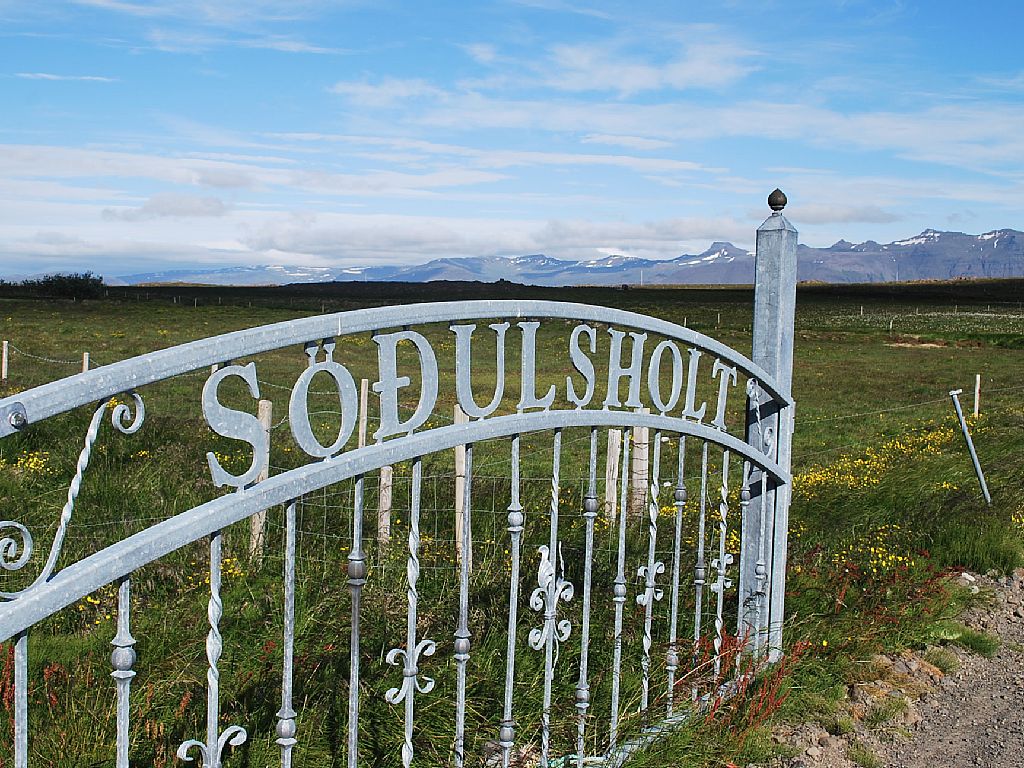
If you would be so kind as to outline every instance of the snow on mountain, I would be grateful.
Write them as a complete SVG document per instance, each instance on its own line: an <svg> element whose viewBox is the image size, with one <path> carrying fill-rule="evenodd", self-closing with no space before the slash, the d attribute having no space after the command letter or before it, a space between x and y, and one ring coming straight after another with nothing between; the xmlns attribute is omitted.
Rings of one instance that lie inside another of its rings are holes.
<svg viewBox="0 0 1024 768"><path fill-rule="evenodd" d="M446 280L492 282L502 280L539 285L698 284L740 284L753 282L754 253L718 240L701 254L680 256L669 260L656 260L618 254L578 261L536 254L508 257L495 256L442 258L415 265L356 266L339 268L269 265L202 270L179 270L123 276L111 279L130 284L178 282L227 285L249 285L346 281L391 281L420 282ZM883 245L871 240L856 244L841 240L826 248L798 247L798 279L832 282L861 282L972 277L1004 277L1024 275L1024 232L1005 228L976 236L928 229L916 236Z"/></svg>

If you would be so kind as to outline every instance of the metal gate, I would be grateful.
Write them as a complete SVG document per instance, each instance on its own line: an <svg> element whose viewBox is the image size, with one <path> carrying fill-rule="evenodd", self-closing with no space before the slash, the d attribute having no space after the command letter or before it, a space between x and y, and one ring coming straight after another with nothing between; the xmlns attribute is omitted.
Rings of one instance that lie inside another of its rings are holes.
<svg viewBox="0 0 1024 768"><path fill-rule="evenodd" d="M220 661L231 634L222 628L225 531L233 524L269 510L283 509L282 536L280 704L273 733L283 765L302 764L304 714L295 696L296 643L303 640L303 615L296 611L297 568L303 569L297 520L313 495L344 489L345 579L350 600L347 645L345 743L337 748L348 764L398 762L399 756L368 752L362 710L385 701L401 725L400 758L405 766L443 759L454 765L522 763L524 744L534 745L537 761L620 762L651 727L674 721L726 692L736 672L726 657L730 646L752 658L773 661L781 655L793 407L791 381L796 235L778 207L758 231L752 358L682 325L617 309L544 301L475 301L384 307L307 318L212 337L109 365L0 399L0 436L30 432L42 421L86 406L94 409L49 549L35 547L41 533L15 516L0 525L0 564L8 573L0 597L0 637L13 641L14 766L27 767L31 749L30 634L53 631L55 616L103 589L116 590L116 631L112 637L111 748L118 768L129 767L140 694L131 685L148 661L137 654L131 616L159 608L132 600L133 573L197 542L208 542L205 732L180 741L177 757L215 768L254 735L248 723L224 723ZM248 467L229 466L213 449L206 454L212 485L230 490L68 563L61 556L78 500L96 446L121 437L105 434L106 419L119 434L145 433L147 388L182 376L202 376L201 411L212 440L229 441L248 459ZM424 507L425 463L465 445L464 491L453 521L461 535L448 582L440 578L434 594L451 597L451 631L439 636L446 609L426 606L420 597L426 519L438 511ZM386 627L393 647L379 658L362 644L368 623L380 621L365 591L374 578L400 562L404 567L405 627ZM254 414L262 379L260 354L300 349L288 394L287 431L266 432ZM381 541L365 525L369 481L385 467L405 484L400 500L408 531L402 542ZM375 360L375 430L369 443L357 448L352 437L361 407L347 339L362 339L360 361ZM450 708L451 739L423 757L415 708L442 698ZM480 496L483 460L500 471L486 503L501 506L501 531L487 540ZM651 435L641 504L630 512L632 457L643 434ZM549 466L543 510L525 503L526 466ZM278 438L305 460L261 479ZM329 435L308 403L326 387L332 404ZM601 456L610 430L626 432L614 468ZM444 404L456 401L469 423L438 423ZM369 690L390 666L397 667L389 690ZM482 680L499 648L504 675ZM489 612L473 607L484 590L491 591ZM493 609L496 584L504 596L500 615ZM474 545L488 556L473 564Z"/></svg>

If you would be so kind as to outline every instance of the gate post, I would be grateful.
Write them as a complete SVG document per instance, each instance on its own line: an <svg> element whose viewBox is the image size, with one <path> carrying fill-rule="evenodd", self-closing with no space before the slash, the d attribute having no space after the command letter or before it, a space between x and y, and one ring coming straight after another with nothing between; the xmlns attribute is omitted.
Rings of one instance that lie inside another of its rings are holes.
<svg viewBox="0 0 1024 768"><path fill-rule="evenodd" d="M755 470L750 477L750 499L742 521L738 634L749 639L755 652L764 652L766 642L770 661L781 657L790 491L789 485L777 487L767 482L765 498L761 499L761 473ZM776 188L767 199L773 213L758 229L756 235L754 314L752 361L763 368L774 380L781 395L791 395L797 264L797 231L781 213L787 202L786 196ZM782 470L789 471L793 416L791 408L782 409L761 391L748 399L747 422L747 442L776 459Z"/></svg>

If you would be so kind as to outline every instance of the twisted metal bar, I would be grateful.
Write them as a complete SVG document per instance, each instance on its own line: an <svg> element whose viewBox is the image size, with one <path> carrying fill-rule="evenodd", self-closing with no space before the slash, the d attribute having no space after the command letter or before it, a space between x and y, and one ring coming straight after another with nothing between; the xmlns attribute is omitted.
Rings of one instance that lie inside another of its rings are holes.
<svg viewBox="0 0 1024 768"><path fill-rule="evenodd" d="M413 462L411 495L410 528L408 540L407 583L407 632L405 649L395 648L387 653L386 662L396 666L403 664L403 680L401 686L389 689L384 696L391 704L405 703L404 742L402 748L402 759L404 768L409 768L414 756L412 739L414 714L414 692L427 694L434 688L435 680L425 677L420 681L418 668L420 656L432 656L436 650L436 642L427 639L417 642L417 605L418 601L417 584L420 572L419 554L420 538L420 504L422 477L422 460L418 458Z"/></svg>
<svg viewBox="0 0 1024 768"><path fill-rule="evenodd" d="M729 451L724 449L722 463L722 480L720 488L719 516L718 557L713 560L711 565L716 571L716 580L710 587L717 595L714 648L715 648L714 670L716 681L721 674L721 651L723 643L723 615L725 590L732 586L732 581L727 576L727 568L733 561L733 556L726 552L728 500L728 476L730 457Z"/></svg>
<svg viewBox="0 0 1024 768"><path fill-rule="evenodd" d="M614 751L617 744L621 674L623 610L627 595L625 573L626 528L630 444L633 438L633 430L629 429L623 436L622 447L620 485L618 546L616 575L613 587L613 601L615 605L614 634L614 649L612 674L611 713L609 732L609 752Z"/></svg>
<svg viewBox="0 0 1024 768"><path fill-rule="evenodd" d="M515 736L515 723L512 717L516 638L522 535L524 529L525 519L520 499L520 435L512 437L511 456L511 498L507 513L508 530L511 540L511 568L509 586L509 620L506 653L506 671L502 720L499 732L499 744L502 750L502 768L509 768L510 758Z"/></svg>
<svg viewBox="0 0 1024 768"><path fill-rule="evenodd" d="M695 600L694 619L693 651L691 665L693 671L698 667L700 653L701 623L703 609L703 596L708 574L705 556L706 538L707 483L708 463L708 442L703 440L701 458L701 480L699 514L698 518L697 559L694 571ZM696 701L698 694L698 689L695 683L691 690L692 699Z"/></svg>
<svg viewBox="0 0 1024 768"><path fill-rule="evenodd" d="M597 495L596 479L598 432L597 428L591 428L590 440L589 473L587 494L585 498L583 515L586 528L581 635L580 673L576 689L575 702L578 720L577 727L577 768L583 768L585 760L585 739L586 717L590 702L590 695L588 677L588 666L591 602L591 589L594 542L594 526L599 507Z"/></svg>
<svg viewBox="0 0 1024 768"><path fill-rule="evenodd" d="M637 568L637 575L644 581L644 590L636 596L636 602L645 608L642 644L641 671L642 669L640 712L646 711L649 706L650 672L650 659L653 642L652 631L654 602L659 601L663 598L663 590L656 585L656 577L664 571L664 563L655 559L656 551L660 461L661 453L661 431L656 431L654 438L655 447L650 478L648 509L648 550L647 563Z"/></svg>
<svg viewBox="0 0 1024 768"><path fill-rule="evenodd" d="M221 596L222 532L218 531L210 536L210 599L208 603L208 620L210 627L206 642L206 651L208 663L207 678L207 726L206 743L194 739L183 742L177 749L178 758L187 761L194 761L193 747L200 755L203 768L222 768L224 750L228 745L239 746L247 740L246 729L235 725L229 726L221 733L219 722L219 686L220 674L218 665L223 649L223 642L219 626L224 611Z"/></svg>
<svg viewBox="0 0 1024 768"><path fill-rule="evenodd" d="M134 648L135 640L130 631L130 577L124 577L119 581L118 592L117 631L111 643L115 648L111 655L111 662L114 669L112 676L116 682L117 694L117 713L116 728L117 732L116 761L116 768L129 768L130 718L129 701L131 680L136 674L133 669L136 658Z"/></svg>
<svg viewBox="0 0 1024 768"><path fill-rule="evenodd" d="M680 586L681 536L683 511L687 498L684 470L685 466L685 436L678 437L678 458L676 486L673 497L675 509L671 587L670 625L669 632L669 646L666 654L667 688L667 717L671 718L673 714L675 686L675 676L679 665L678 642L678 613Z"/></svg>
<svg viewBox="0 0 1024 768"><path fill-rule="evenodd" d="M26 593L38 585L49 580L54 573L73 514L75 505L99 430L102 420L111 400L109 398L100 402L93 413L67 494L67 499L61 511L56 532L46 561L41 571L32 583L22 589L11 592L0 591L0 600L13 600ZM27 564L33 552L33 539L27 528L17 521L0 521L0 529L11 528L16 530L21 539L20 543L10 536L0 539L0 567L9 571L19 570ZM133 420L126 425L125 420L132 413L128 405L122 403L116 405L111 416L112 424L123 434L132 434L141 428L145 416L143 401L137 393L131 392L136 408Z"/></svg>
<svg viewBox="0 0 1024 768"><path fill-rule="evenodd" d="M285 515L284 607L282 690L281 707L277 714L278 722L275 730L276 742L280 747L282 768L292 768L292 751L297 742L296 738L297 728L295 719L296 715L292 702L295 622L294 608L295 594L296 522L296 502L292 501L286 506Z"/></svg>

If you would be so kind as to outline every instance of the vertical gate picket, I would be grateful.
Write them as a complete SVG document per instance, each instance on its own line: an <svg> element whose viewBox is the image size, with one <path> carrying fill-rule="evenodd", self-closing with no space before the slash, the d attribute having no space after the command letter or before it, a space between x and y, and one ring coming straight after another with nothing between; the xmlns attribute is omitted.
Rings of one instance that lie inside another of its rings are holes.
<svg viewBox="0 0 1024 768"><path fill-rule="evenodd" d="M673 498L675 510L674 519L673 554L671 584L671 593L669 643L666 657L667 683L667 717L672 718L674 703L675 676L679 665L678 644L678 621L682 520L684 508L687 498L684 472L686 443L685 436L680 435L678 439L678 453L676 485Z"/></svg>
<svg viewBox="0 0 1024 768"><path fill-rule="evenodd" d="M530 646L535 650L544 649L545 657L540 766L547 768L550 755L550 714L554 668L557 646L568 639L572 627L568 620L557 621L558 602L571 600L574 591L573 585L564 579L564 562L561 555L561 546L558 538L560 477L562 430L557 428L554 433L550 506L550 527L549 544L538 548L540 559L538 570L538 587L531 593L530 606L533 610L542 612L543 622L540 627L532 629L529 635Z"/></svg>
<svg viewBox="0 0 1024 768"><path fill-rule="evenodd" d="M348 583L351 599L350 667L348 713L348 749L347 762L348 768L358 768L358 738L360 655L360 622L362 589L365 584L366 574L366 557L363 547L364 476L360 475L355 479L354 494L352 536L352 547L348 559Z"/></svg>
<svg viewBox="0 0 1024 768"><path fill-rule="evenodd" d="M623 435L621 456L622 460L620 482L618 546L616 575L613 587L613 601L615 605L614 634L614 651L612 675L611 708L609 743L609 751L613 751L617 745L621 675L623 619L623 611L627 593L625 573L627 509L629 488L629 454L633 435L632 430L626 430Z"/></svg>
<svg viewBox="0 0 1024 768"><path fill-rule="evenodd" d="M716 570L716 581L710 586L717 596L715 620L714 659L714 677L717 685L721 673L724 632L723 612L725 591L733 584L728 575L728 567L733 561L733 555L726 551L728 527L727 515L728 511L728 478L730 453L727 449L722 451L722 479L720 489L718 532L718 557L713 560L711 566Z"/></svg>
<svg viewBox="0 0 1024 768"><path fill-rule="evenodd" d="M499 744L502 750L502 768L509 768L511 753L515 738L515 722L512 715L519 588L521 541L525 522L520 497L520 436L516 435L512 438L511 449L511 497L507 515L508 530L511 541L511 565L509 587L509 616L506 657L506 670L502 721L499 732Z"/></svg>
<svg viewBox="0 0 1024 768"><path fill-rule="evenodd" d="M118 586L117 631L111 643L115 648L111 655L111 660L114 671L111 676L116 680L117 696L116 745L116 768L129 768L130 716L129 702L130 696L130 683L135 674L133 668L136 658L134 648L135 640L130 631L130 579L126 577L120 580Z"/></svg>
<svg viewBox="0 0 1024 768"><path fill-rule="evenodd" d="M465 731L467 666L470 656L470 634L468 624L469 602L469 583L470 561L468 554L471 549L471 536L472 508L471 503L473 468L473 443L466 443L466 472L465 491L463 497L462 517L465 540L464 556L460 560L459 595L459 612L457 628L454 634L454 656L457 666L456 715L454 752L453 756L456 768L461 768L465 763Z"/></svg>
<svg viewBox="0 0 1024 768"><path fill-rule="evenodd" d="M643 591L636 598L636 602L645 608L643 630L641 666L642 674L640 712L646 711L649 705L650 683L650 660L653 641L652 632L654 603L662 599L663 592L656 584L656 577L664 571L664 564L656 559L657 528L659 484L661 449L661 431L655 433L653 459L648 476L650 481L649 490L646 494L648 501L648 548L646 565L638 567L637 576L643 579Z"/></svg>
<svg viewBox="0 0 1024 768"><path fill-rule="evenodd" d="M419 678L419 656L432 656L436 650L436 643L428 638L417 642L417 617L418 599L417 584L420 572L419 554L420 540L420 507L422 480L422 459L418 457L413 461L412 476L410 518L410 529L408 538L407 583L407 627L405 649L395 648L388 652L385 660L391 665L403 665L403 679L400 686L387 690L384 699L393 704L404 703L404 740L401 753L404 768L410 767L414 754L412 738L414 721L414 697L416 692L429 693L434 687L434 680L426 677Z"/></svg>
<svg viewBox="0 0 1024 768"><path fill-rule="evenodd" d="M597 497L596 479L598 432L597 428L591 428L590 436L589 474L587 490L584 500L585 541L581 631L581 648L579 681L576 690L575 703L578 717L577 732L577 766L583 768L585 757L585 733L587 712L590 702L590 690L588 678L588 659L590 635L591 588L594 542L594 526L599 504Z"/></svg>
<svg viewBox="0 0 1024 768"><path fill-rule="evenodd" d="M697 558L694 570L695 603L694 614L693 652L691 666L693 672L697 672L701 651L701 635L704 591L707 580L706 547L706 521L707 503L708 445L706 440L702 441L700 495L698 519L697 550ZM697 678L692 687L692 699L696 702L698 695Z"/></svg>
<svg viewBox="0 0 1024 768"><path fill-rule="evenodd" d="M295 623L295 596L296 576L295 569L296 547L296 501L292 501L285 508L285 519L284 606L283 637L282 688L281 707L277 714L276 743L280 746L282 768L292 768L292 751L297 742L295 738L297 731L292 699L293 691L293 674Z"/></svg>
<svg viewBox="0 0 1024 768"><path fill-rule="evenodd" d="M16 636L14 647L14 671L15 685L14 708L14 768L28 768L28 631L23 631Z"/></svg>
<svg viewBox="0 0 1024 768"><path fill-rule="evenodd" d="M203 768L221 768L225 746L239 746L247 740L247 732L242 726L230 725L221 733L219 703L220 681L219 663L223 650L223 640L219 625L223 614L223 605L221 593L223 532L219 530L211 534L209 543L210 561L210 598L208 604L208 617L209 629L206 642L206 652L208 664L207 681L206 743L195 739L184 741L177 750L177 755L181 760L194 761L193 748L199 753Z"/></svg>

